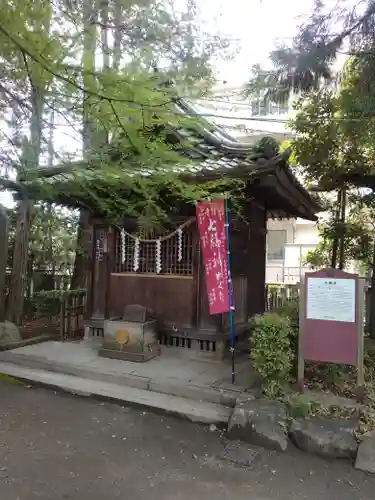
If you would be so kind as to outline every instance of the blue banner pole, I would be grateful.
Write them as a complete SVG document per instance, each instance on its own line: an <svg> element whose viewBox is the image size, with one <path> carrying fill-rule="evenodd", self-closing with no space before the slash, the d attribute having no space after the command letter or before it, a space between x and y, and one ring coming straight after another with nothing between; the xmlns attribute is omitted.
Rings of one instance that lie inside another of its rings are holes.
<svg viewBox="0 0 375 500"><path fill-rule="evenodd" d="M228 200L225 196L225 222L226 240L227 262L227 283L228 287L229 307L229 325L230 347L232 368L232 372L231 376L232 384L234 384L236 376L235 371L235 336L234 331L233 312L234 308L233 303L233 289L231 275L231 256L230 252L229 231L229 223Z"/></svg>

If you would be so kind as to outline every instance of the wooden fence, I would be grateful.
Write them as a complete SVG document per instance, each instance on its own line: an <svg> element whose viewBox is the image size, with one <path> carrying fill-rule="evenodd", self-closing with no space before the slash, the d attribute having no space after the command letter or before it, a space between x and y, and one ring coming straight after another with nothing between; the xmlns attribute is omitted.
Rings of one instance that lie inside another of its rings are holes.
<svg viewBox="0 0 375 500"><path fill-rule="evenodd" d="M82 290L73 291L67 294L62 296L60 311L60 336L62 341L74 338L82 338L84 334L84 327L83 322L86 309L86 293Z"/></svg>

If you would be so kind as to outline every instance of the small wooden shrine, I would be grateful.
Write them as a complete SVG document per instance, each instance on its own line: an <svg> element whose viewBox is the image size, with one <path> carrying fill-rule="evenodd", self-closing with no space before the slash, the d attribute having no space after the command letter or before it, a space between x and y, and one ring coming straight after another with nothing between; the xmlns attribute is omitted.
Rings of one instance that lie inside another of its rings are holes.
<svg viewBox="0 0 375 500"><path fill-rule="evenodd" d="M156 321L160 343L181 348L220 352L225 345L228 328L228 314L209 316L199 236L195 218L194 204L180 203L178 214L171 216L167 227L152 230L140 229L135 219L127 217L115 225L108 222L98 211L92 210L90 218L90 248L87 253L88 281L87 285L88 303L86 328L90 335L102 335L104 319L123 316L126 305L142 305ZM198 168L190 175L192 182L204 182L226 176L246 181L246 197L243 203L241 218L237 218L233 211L230 220L231 269L235 304L234 322L237 335L245 329L250 316L264 311L265 301L266 226L268 217L298 217L315 220L320 207L297 180L288 167L288 153L254 152L251 145L239 142L211 123L209 128L206 123L191 130L177 130L175 136L192 142L193 159ZM193 114L196 110L189 104L180 99L176 105L181 113ZM76 192L76 206L85 207L84 193ZM70 203L62 188L60 198L62 203Z"/></svg>

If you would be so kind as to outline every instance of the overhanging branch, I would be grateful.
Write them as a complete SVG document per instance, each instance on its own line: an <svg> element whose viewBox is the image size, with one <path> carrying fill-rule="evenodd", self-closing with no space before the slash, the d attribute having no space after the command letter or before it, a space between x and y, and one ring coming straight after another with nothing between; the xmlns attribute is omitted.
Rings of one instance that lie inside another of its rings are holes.
<svg viewBox="0 0 375 500"><path fill-rule="evenodd" d="M72 171L87 167L87 163L68 163L70 164L61 165L54 167L46 168L30 169L23 173L19 175L19 181L24 182L31 181L35 179L45 179L64 174L71 173Z"/></svg>
<svg viewBox="0 0 375 500"><path fill-rule="evenodd" d="M7 189L12 190L17 192L21 192L23 191L23 187L22 186L19 182L10 180L5 178L1 178L0 176L0 189L2 190Z"/></svg>

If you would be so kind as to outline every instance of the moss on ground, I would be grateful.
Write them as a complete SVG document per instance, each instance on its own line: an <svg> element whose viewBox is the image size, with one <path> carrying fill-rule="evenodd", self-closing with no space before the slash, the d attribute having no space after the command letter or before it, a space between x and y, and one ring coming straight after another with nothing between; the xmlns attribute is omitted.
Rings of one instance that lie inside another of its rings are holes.
<svg viewBox="0 0 375 500"><path fill-rule="evenodd" d="M7 383L17 385L24 385L24 383L20 380L12 377L6 374L4 374L0 373L0 383Z"/></svg>

